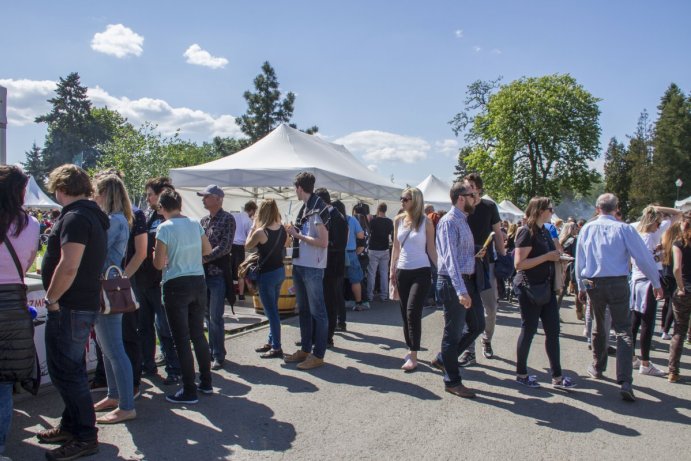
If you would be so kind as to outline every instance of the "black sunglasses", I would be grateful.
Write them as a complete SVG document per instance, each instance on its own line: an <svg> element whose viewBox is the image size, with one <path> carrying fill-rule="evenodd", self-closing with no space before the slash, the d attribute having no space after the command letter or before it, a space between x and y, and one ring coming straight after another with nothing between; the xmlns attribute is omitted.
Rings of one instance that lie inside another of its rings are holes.
<svg viewBox="0 0 691 461"><path fill-rule="evenodd" d="M548 207L543 211L550 211L550 213L553 213L553 207Z"/></svg>
<svg viewBox="0 0 691 461"><path fill-rule="evenodd" d="M413 199L409 197L400 197L399 201L400 200L403 203L405 203Z"/></svg>
<svg viewBox="0 0 691 461"><path fill-rule="evenodd" d="M462 196L467 197L476 197L477 195L477 193L467 193L465 194L461 194Z"/></svg>

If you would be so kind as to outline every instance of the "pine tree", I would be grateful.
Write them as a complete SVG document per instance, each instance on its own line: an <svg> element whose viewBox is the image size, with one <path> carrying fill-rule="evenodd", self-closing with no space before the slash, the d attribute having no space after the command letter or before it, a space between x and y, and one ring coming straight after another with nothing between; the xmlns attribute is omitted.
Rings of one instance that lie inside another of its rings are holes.
<svg viewBox="0 0 691 461"><path fill-rule="evenodd" d="M628 203L629 209L628 218L637 219L645 206L651 203L653 199L651 192L652 144L652 128L649 121L647 111L644 110L640 115L635 134L629 138L629 145L627 151L626 160L630 166L630 185L628 197Z"/></svg>
<svg viewBox="0 0 691 461"><path fill-rule="evenodd" d="M627 152L623 143L618 142L616 138L612 137L609 143L605 155L604 174L605 172L604 185L606 191L614 194L618 197L621 211L624 217L626 217L629 209L629 191L631 183L629 159L627 157Z"/></svg>
<svg viewBox="0 0 691 461"><path fill-rule="evenodd" d="M687 188L685 193L681 197L688 195L688 186L691 186L691 99L687 99L677 85L671 84L664 94L658 107L659 117L655 124L653 143L652 179L651 190L654 201L666 206L672 206L677 196L676 180L680 179Z"/></svg>
<svg viewBox="0 0 691 461"><path fill-rule="evenodd" d="M22 164L26 173L34 177L34 178L39 185L43 184L45 179L42 152L41 148L34 142L30 150L25 153L26 159Z"/></svg>

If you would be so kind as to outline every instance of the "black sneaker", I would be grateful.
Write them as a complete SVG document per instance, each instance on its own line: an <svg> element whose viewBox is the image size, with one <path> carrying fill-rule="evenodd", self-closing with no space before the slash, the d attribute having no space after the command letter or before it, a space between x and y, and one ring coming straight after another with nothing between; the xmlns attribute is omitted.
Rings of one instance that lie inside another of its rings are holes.
<svg viewBox="0 0 691 461"><path fill-rule="evenodd" d="M208 395L213 394L214 391L212 385L206 385L200 384L197 386L197 390L202 393Z"/></svg>
<svg viewBox="0 0 691 461"><path fill-rule="evenodd" d="M623 383L620 390L620 394L623 400L631 402L635 402L635 398L631 383Z"/></svg>
<svg viewBox="0 0 691 461"><path fill-rule="evenodd" d="M337 330L335 331L347 331L346 323L338 323L335 329Z"/></svg>
<svg viewBox="0 0 691 461"><path fill-rule="evenodd" d="M483 353L484 357L488 359L492 359L493 357L493 352L491 344L491 342L487 341L489 342L483 342Z"/></svg>
<svg viewBox="0 0 691 461"><path fill-rule="evenodd" d="M211 370L218 371L216 370L221 370L223 367L223 360L213 360L212 364L211 365Z"/></svg>
<svg viewBox="0 0 691 461"><path fill-rule="evenodd" d="M474 353L466 352L464 352L460 358L459 362L459 366L462 367L468 367L476 364L476 357Z"/></svg>
<svg viewBox="0 0 691 461"><path fill-rule="evenodd" d="M172 403L187 404L194 404L198 403L198 397L193 395L185 395L183 389L180 389L176 394L172 395L167 395L166 398L167 401Z"/></svg>
<svg viewBox="0 0 691 461"><path fill-rule="evenodd" d="M46 453L46 458L50 461L70 461L84 456L88 456L97 453L99 449L97 440L87 441L81 441L74 439L67 442L61 446Z"/></svg>
<svg viewBox="0 0 691 461"><path fill-rule="evenodd" d="M169 374L163 381L163 385L168 385L179 384L182 378L178 375L173 374Z"/></svg>
<svg viewBox="0 0 691 461"><path fill-rule="evenodd" d="M245 300L245 298L244 294L240 294L239 296L238 294L238 300L243 301Z"/></svg>

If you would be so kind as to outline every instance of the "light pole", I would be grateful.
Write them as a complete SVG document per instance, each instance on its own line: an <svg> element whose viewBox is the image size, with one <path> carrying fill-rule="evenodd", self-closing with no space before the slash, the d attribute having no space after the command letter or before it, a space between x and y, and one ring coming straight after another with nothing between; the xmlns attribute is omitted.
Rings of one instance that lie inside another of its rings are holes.
<svg viewBox="0 0 691 461"><path fill-rule="evenodd" d="M0 165L6 164L6 136L7 118L6 114L7 102L7 89L1 86L0 87Z"/></svg>
<svg viewBox="0 0 691 461"><path fill-rule="evenodd" d="M679 199L679 195L680 189L683 185L683 181L679 178L675 181L675 184L677 188L677 194L676 201L680 200Z"/></svg>

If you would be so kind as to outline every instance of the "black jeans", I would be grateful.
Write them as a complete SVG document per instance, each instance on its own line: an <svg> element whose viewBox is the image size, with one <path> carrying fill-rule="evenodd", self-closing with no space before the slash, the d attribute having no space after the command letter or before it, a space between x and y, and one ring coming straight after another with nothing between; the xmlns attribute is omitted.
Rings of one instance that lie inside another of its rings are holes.
<svg viewBox="0 0 691 461"><path fill-rule="evenodd" d="M197 395L197 387L195 381L195 373L194 362L190 342L194 345L194 350L199 368L201 385L206 387L211 385L211 356L208 342L204 334L204 321L207 299L207 287L203 276L183 276L167 281L163 286L163 302L180 363L182 374L183 387L185 395L192 397Z"/></svg>
<svg viewBox="0 0 691 461"><path fill-rule="evenodd" d="M89 389L85 358L86 345L97 315L97 310L86 311L69 309L62 306L58 312L48 312L45 333L45 341L47 365L49 374L53 385L59 392L65 405L60 424L61 428L70 433L79 441L89 441L97 439L98 430L95 426L95 415L92 398Z"/></svg>
<svg viewBox="0 0 691 461"><path fill-rule="evenodd" d="M562 373L560 358L559 336L560 332L559 312L556 296L552 293L550 300L546 305L539 307L530 302L522 287L518 298L522 321L522 326L517 345L517 375L527 375L527 361L532 341L541 319L545 334L545 347L553 377L560 377Z"/></svg>
<svg viewBox="0 0 691 461"><path fill-rule="evenodd" d="M483 306L480 294L477 290L474 276L464 276L463 280L470 296L472 301L472 306L468 309L461 305L449 276L443 275L438 275L436 289L436 298L443 302L445 326L441 343L441 356L446 372L444 376L445 386L454 387L462 383L458 362L458 358L476 339L484 330L484 317Z"/></svg>
<svg viewBox="0 0 691 461"><path fill-rule="evenodd" d="M138 311L123 314L122 319L122 335L125 351L132 365L133 377L133 383L135 387L140 385L142 367L141 366L142 360L141 345L137 329L138 323ZM103 357L100 347L96 343L97 365L94 376L94 382L101 384L106 384L106 378Z"/></svg>
<svg viewBox="0 0 691 461"><path fill-rule="evenodd" d="M636 341L639 329L641 334L640 341L640 359L644 361L648 361L650 356L650 352L652 341L657 310L657 301L652 286L650 286L647 293L646 308L646 313L641 313L634 310L631 311L632 329L632 340L633 350L635 354Z"/></svg>
<svg viewBox="0 0 691 461"><path fill-rule="evenodd" d="M429 267L408 270L402 269L396 269L397 286L400 298L400 306L403 323L404 336L407 346L410 351L420 351L422 315L423 304L431 286L431 271Z"/></svg>
<svg viewBox="0 0 691 461"><path fill-rule="evenodd" d="M323 280L324 296L328 318L328 343L333 343L333 339L337 322L345 325L345 300L343 295L344 289L344 276L335 276L325 275Z"/></svg>

